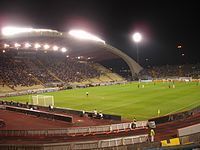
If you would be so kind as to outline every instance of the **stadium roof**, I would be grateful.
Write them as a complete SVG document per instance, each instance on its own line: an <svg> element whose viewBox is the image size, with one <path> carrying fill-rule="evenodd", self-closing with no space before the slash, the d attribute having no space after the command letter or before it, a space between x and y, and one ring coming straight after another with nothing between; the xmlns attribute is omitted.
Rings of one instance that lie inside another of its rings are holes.
<svg viewBox="0 0 200 150"><path fill-rule="evenodd" d="M86 58L90 58L94 61L102 61L110 59L122 58L128 65L129 66L132 73L132 75L139 72L142 68L139 64L138 64L131 58L125 54L121 51L105 43L105 41L104 41L99 38L88 33L83 33L86 34L87 38L94 38L91 40L85 40L77 38L73 36L68 33L63 32L59 32L55 30L45 29L41 29L25 28L24 27L25 31L21 29L21 28L16 31L11 28L12 30L11 31L3 29L0 38L0 49L5 49L30 50L48 50L55 50L55 51L64 49L71 57L75 57L82 56Z"/></svg>

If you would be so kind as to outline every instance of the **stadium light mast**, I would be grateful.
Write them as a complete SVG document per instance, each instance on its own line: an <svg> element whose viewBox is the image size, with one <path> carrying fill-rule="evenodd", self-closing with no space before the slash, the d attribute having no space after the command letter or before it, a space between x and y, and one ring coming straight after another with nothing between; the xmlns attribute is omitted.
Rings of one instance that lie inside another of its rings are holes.
<svg viewBox="0 0 200 150"><path fill-rule="evenodd" d="M132 37L133 41L136 43L137 53L137 63L139 63L139 54L138 47L138 43L141 42L142 38L142 35L138 32L137 32L133 34Z"/></svg>

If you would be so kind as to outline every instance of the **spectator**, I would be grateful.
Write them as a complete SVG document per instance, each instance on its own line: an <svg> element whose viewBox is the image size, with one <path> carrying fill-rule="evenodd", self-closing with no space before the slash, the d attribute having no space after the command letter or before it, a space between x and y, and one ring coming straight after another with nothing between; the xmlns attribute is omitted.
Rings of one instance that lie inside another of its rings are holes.
<svg viewBox="0 0 200 150"><path fill-rule="evenodd" d="M100 110L99 114L99 118L102 119L103 119L103 114Z"/></svg>
<svg viewBox="0 0 200 150"><path fill-rule="evenodd" d="M89 93L87 90L86 95L88 98Z"/></svg>
<svg viewBox="0 0 200 150"><path fill-rule="evenodd" d="M97 110L95 108L93 112L93 117L96 118L97 116Z"/></svg>
<svg viewBox="0 0 200 150"><path fill-rule="evenodd" d="M154 142L155 131L152 129L150 131L151 142Z"/></svg>

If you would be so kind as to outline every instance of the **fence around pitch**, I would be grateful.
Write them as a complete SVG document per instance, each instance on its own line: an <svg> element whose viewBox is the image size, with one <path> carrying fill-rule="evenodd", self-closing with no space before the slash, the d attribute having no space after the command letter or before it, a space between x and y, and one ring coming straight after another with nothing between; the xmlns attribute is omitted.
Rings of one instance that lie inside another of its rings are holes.
<svg viewBox="0 0 200 150"><path fill-rule="evenodd" d="M194 134L182 137L180 137L181 145L176 146L178 145L167 147L161 147L161 146L160 142L155 142L151 143L147 142L148 136L147 134L142 135L125 137L110 139L94 141L74 142L53 143L43 144L29 144L25 145L17 144L0 144L0 149L8 150L13 149L34 150L59 150L63 149L68 150L74 149L75 150L98 149L104 150L109 149L131 149L135 150L140 149L161 149L165 150L172 149L194 149L200 147L199 143L200 133L196 134ZM186 137L189 139L189 143L182 140Z"/></svg>
<svg viewBox="0 0 200 150"><path fill-rule="evenodd" d="M80 127L75 127L63 129L53 129L35 130L0 130L0 136L55 136L53 135L60 136L67 136L65 135L72 136L80 135L93 134L102 134L109 133L117 131L118 132L129 130L132 130L131 125L133 123L123 123L119 124L115 124L98 126ZM143 121L143 124L146 124L146 121ZM140 122L139 124L141 124Z"/></svg>
<svg viewBox="0 0 200 150"><path fill-rule="evenodd" d="M135 136L131 137L119 138L113 139L103 140L99 141L100 148L109 147L114 147L122 145L125 145L139 143L146 142L148 138L148 135L146 134L144 135Z"/></svg>
<svg viewBox="0 0 200 150"><path fill-rule="evenodd" d="M73 136L77 135L94 134L100 134L109 133L117 131L117 132L129 130L133 129L132 126L132 122L128 122L130 123L123 123L107 125L98 126L80 127L74 127L65 129L61 129L33 130L0 130L0 135L13 136L17 135L18 136L35 136L33 135L44 136L63 135L71 135ZM13 110L13 109L18 111L21 112L25 113L38 115L37 113L41 111L34 110L30 110L23 107L26 107L28 106L24 104L20 104L21 107L17 107L19 103L11 102L0 101L3 105L1 105L6 107L6 109ZM143 128L147 126L147 122L149 121L136 121L138 122L134 122L136 128L140 128L141 127ZM79 114L82 112L80 111L71 110L69 109L55 108L58 112L62 111L70 113ZM53 114L53 113L45 112L44 115L44 117L48 117L49 114ZM114 116L114 118L118 120L119 119L120 121L121 117L122 116ZM111 115L106 115L112 118L113 116ZM47 107L42 107L41 105L41 108L45 108ZM53 117L58 117L54 115ZM12 106L7 106L7 105L11 105ZM3 104L6 103L6 105Z"/></svg>
<svg viewBox="0 0 200 150"><path fill-rule="evenodd" d="M18 145L12 144L0 144L0 149L3 148L6 150L9 149L22 149L31 150L42 149L61 150L61 149L70 150L72 149L77 150L96 149L102 149L116 147L120 146L124 146L132 144L141 144L146 142L149 135L145 134L144 135L132 136L127 137L115 138L104 140L87 141L81 142L74 142L58 143L40 144L32 145L34 144L28 145L24 145L16 144ZM141 146L142 148L142 145Z"/></svg>
<svg viewBox="0 0 200 150"><path fill-rule="evenodd" d="M71 116L60 114L43 111L37 110L31 110L26 108L11 106L6 106L6 108L5 106L6 110L18 112L26 114L33 115L38 117L52 119L52 120L56 119L54 120L59 120L72 123L73 122L73 118Z"/></svg>
<svg viewBox="0 0 200 150"><path fill-rule="evenodd" d="M193 134L200 133L200 123L198 124L193 125L178 129L178 134L181 138L181 136L185 136Z"/></svg>
<svg viewBox="0 0 200 150"><path fill-rule="evenodd" d="M33 105L29 105L21 103L8 101L4 101L0 100L0 105L6 105L18 107L25 108L33 107L37 107L37 109L43 109L48 110L48 107L44 106ZM81 116L83 113L83 111L70 109L70 108L55 107L53 108L54 112L59 112L64 113L77 115ZM112 120L121 121L122 117L121 119L121 116L118 115L104 114L103 115L103 119L104 119ZM89 116L94 116L94 112L92 112L86 111L85 113Z"/></svg>

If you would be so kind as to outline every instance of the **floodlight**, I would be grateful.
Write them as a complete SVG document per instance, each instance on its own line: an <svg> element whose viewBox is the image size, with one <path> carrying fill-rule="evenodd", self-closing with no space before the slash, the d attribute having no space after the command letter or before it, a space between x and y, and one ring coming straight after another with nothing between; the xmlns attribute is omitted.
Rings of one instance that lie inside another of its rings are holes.
<svg viewBox="0 0 200 150"><path fill-rule="evenodd" d="M55 30L45 29L40 29L28 28L18 27L8 26L3 28L2 27L2 31L1 29L3 35L6 36L10 36L22 33L35 32L54 32L58 33L59 32Z"/></svg>
<svg viewBox="0 0 200 150"><path fill-rule="evenodd" d="M135 42L140 42L142 39L142 37L140 33L136 32L137 33L134 33L132 37Z"/></svg>
<svg viewBox="0 0 200 150"><path fill-rule="evenodd" d="M38 43L37 42L34 46L35 49L37 49L41 47L42 46Z"/></svg>
<svg viewBox="0 0 200 150"><path fill-rule="evenodd" d="M177 48L180 49L183 47L180 45L178 45Z"/></svg>
<svg viewBox="0 0 200 150"><path fill-rule="evenodd" d="M4 48L7 48L11 45L6 44L4 44Z"/></svg>
<svg viewBox="0 0 200 150"><path fill-rule="evenodd" d="M61 49L62 52L66 52L68 50L64 47L62 48Z"/></svg>
<svg viewBox="0 0 200 150"><path fill-rule="evenodd" d="M74 37L82 40L90 40L100 42L104 44L105 44L105 41L96 36L89 33L85 31L81 30L73 30L69 31L69 34Z"/></svg>
<svg viewBox="0 0 200 150"><path fill-rule="evenodd" d="M82 57L79 56L76 58L80 59Z"/></svg>
<svg viewBox="0 0 200 150"><path fill-rule="evenodd" d="M47 44L46 44L43 46L45 50L49 49L51 47Z"/></svg>
<svg viewBox="0 0 200 150"><path fill-rule="evenodd" d="M25 48L27 48L31 47L31 44L27 42L26 44L25 42Z"/></svg>
<svg viewBox="0 0 200 150"><path fill-rule="evenodd" d="M21 45L19 43L15 43L14 46L15 48L19 48Z"/></svg>
<svg viewBox="0 0 200 150"><path fill-rule="evenodd" d="M132 37L133 41L136 42L137 54L137 63L139 63L139 55L138 48L138 44L142 39L142 35L138 32L137 32L133 34Z"/></svg>
<svg viewBox="0 0 200 150"><path fill-rule="evenodd" d="M1 52L5 53L7 51L4 50Z"/></svg>
<svg viewBox="0 0 200 150"><path fill-rule="evenodd" d="M69 58L69 55L65 56L68 58Z"/></svg>
<svg viewBox="0 0 200 150"><path fill-rule="evenodd" d="M53 50L56 51L58 50L58 46L54 45L56 46L53 46Z"/></svg>
<svg viewBox="0 0 200 150"><path fill-rule="evenodd" d="M11 27L6 27L2 28L2 34L6 36L9 36L21 33L27 32L31 32L31 29L33 28L25 28L13 27L9 26Z"/></svg>

